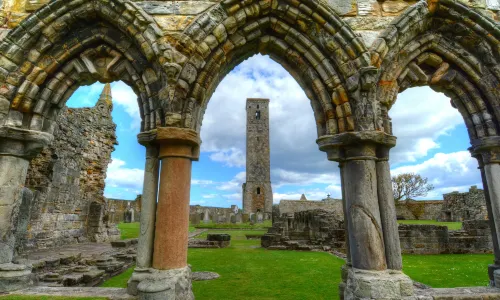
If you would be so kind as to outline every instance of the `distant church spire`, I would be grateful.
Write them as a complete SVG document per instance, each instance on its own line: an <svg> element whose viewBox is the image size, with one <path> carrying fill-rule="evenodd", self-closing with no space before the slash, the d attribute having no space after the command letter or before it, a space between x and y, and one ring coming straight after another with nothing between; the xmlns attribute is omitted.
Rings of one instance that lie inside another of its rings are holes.
<svg viewBox="0 0 500 300"><path fill-rule="evenodd" d="M113 107L112 98L111 87L110 83L106 83L104 88L96 104L96 107L102 110L105 110L109 112L112 111Z"/></svg>

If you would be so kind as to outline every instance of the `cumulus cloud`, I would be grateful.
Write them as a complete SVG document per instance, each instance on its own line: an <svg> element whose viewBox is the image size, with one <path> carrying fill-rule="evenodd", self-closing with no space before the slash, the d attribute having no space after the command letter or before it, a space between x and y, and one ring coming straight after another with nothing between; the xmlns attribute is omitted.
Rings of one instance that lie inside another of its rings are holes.
<svg viewBox="0 0 500 300"><path fill-rule="evenodd" d="M120 159L116 158L112 158L112 162L109 164L105 181L107 187L112 188L111 190L106 190L109 192L104 196L112 198L116 198L116 195L125 195L130 196L130 194L136 195L141 193L143 184L144 175L144 171L140 169L134 168L126 168L126 162Z"/></svg>
<svg viewBox="0 0 500 300"><path fill-rule="evenodd" d="M439 137L448 134L453 129L464 122L462 117L459 112L451 107L450 100L444 94L435 92L427 87L417 87L405 91L399 95L395 104L392 108L389 113L393 123L393 134L398 138L397 145L391 152L391 163L398 163L413 162L426 156L430 150L441 148L437 141Z"/></svg>
<svg viewBox="0 0 500 300"><path fill-rule="evenodd" d="M123 82L119 81L112 84L112 89L113 103L122 106L126 112L134 121L130 124L130 129L135 129L140 128L141 123L141 119L137 100L137 96L130 87Z"/></svg>
<svg viewBox="0 0 500 300"><path fill-rule="evenodd" d="M453 191L467 191L471 185L477 185L481 187L482 183L477 161L471 157L469 151L460 151L446 154L444 153L437 153L431 158L419 164L403 166L390 170L393 176L398 174L412 172L417 173L429 179L429 183L433 184L435 189L428 194L424 199L441 199L443 193L447 193Z"/></svg>

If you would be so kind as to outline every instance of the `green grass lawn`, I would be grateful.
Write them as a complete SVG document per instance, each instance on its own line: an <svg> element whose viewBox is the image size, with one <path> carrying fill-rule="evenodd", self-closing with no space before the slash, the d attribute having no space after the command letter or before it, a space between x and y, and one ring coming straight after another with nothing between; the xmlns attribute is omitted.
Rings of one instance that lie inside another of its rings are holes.
<svg viewBox="0 0 500 300"><path fill-rule="evenodd" d="M462 222L440 222L433 220L398 220L398 223L401 224L422 225L429 225L448 226L449 231L450 230L460 230L462 227Z"/></svg>
<svg viewBox="0 0 500 300"><path fill-rule="evenodd" d="M429 285L434 288L470 287L471 286L486 286L489 281L487 271L488 264L492 263L494 258L492 254L443 254L439 255L403 255L403 264L404 272L416 281Z"/></svg>
<svg viewBox="0 0 500 300"><path fill-rule="evenodd" d="M118 224L118 229L120 230L121 234L121 240L133 238L138 238L140 230L140 224L139 222L127 223L123 223L123 222ZM192 232L197 229L195 227L190 225L189 228L189 232Z"/></svg>
<svg viewBox="0 0 500 300"><path fill-rule="evenodd" d="M206 223L201 222L197 225L195 225L196 228L217 229L266 229L270 227L272 227L272 222L271 220L267 220L262 223L249 224L251 223L242 223L238 224L226 223L219 224L210 222L205 224Z"/></svg>
<svg viewBox="0 0 500 300"><path fill-rule="evenodd" d="M209 230L198 237L205 238L207 233L229 233L232 238L230 247L222 249L188 249L188 263L192 265L194 271L212 271L221 274L220 279L209 281L193 282L193 288L196 299L303 299L338 299L338 284L340 280L340 268L345 262L327 253L313 252L279 251L271 251L260 249L260 240L246 240L245 234L264 234L266 230ZM111 287L125 287L130 275L126 276L119 275L120 279L116 280L112 279L105 282L102 286Z"/></svg>

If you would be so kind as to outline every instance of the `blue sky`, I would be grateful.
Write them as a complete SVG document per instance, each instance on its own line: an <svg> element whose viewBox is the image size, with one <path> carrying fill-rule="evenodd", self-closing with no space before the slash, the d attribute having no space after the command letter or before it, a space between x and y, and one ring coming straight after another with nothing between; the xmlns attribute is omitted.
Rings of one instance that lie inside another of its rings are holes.
<svg viewBox="0 0 500 300"><path fill-rule="evenodd" d="M245 98L256 97L270 98L271 177L275 204L281 199L298 199L303 192L311 200L325 198L328 192L335 198L340 198L340 182L337 164L326 159L326 155L318 150L315 142L316 132L312 109L307 98L295 80L279 65L266 56L256 55L237 66L220 84L211 99L206 112L201 132L202 144L200 162L193 162L191 203L196 204L226 207L236 203L241 208L241 185L245 180ZM447 97L425 87L410 89L400 94L389 114L393 120L393 130L398 139L398 144L391 152L391 166L393 175L404 172L416 172L428 178L437 188L422 199L442 199L442 194L453 191L466 191L472 184L481 187L477 164L467 151L469 141L465 126L459 112L452 108ZM141 192L145 149L135 141L141 125L135 93L123 82L114 82L112 86L114 108L112 116L117 126L118 145L112 155L113 161L108 168L105 195L110 198L133 199ZM94 106L104 85L97 83L91 86L80 87L66 104L71 107Z"/></svg>

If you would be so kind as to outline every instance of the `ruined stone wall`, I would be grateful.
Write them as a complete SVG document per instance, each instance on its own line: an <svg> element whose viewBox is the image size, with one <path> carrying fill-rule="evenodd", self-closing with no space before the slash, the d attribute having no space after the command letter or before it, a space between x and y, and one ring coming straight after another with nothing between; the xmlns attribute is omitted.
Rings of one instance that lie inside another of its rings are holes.
<svg viewBox="0 0 500 300"><path fill-rule="evenodd" d="M284 214L273 222L273 226L268 231L261 239L261 245L266 248L274 250L284 249L293 250L328 250L333 249L339 251L345 252L346 250L344 223L343 218L340 220L335 212L319 209L303 211L292 214Z"/></svg>
<svg viewBox="0 0 500 300"><path fill-rule="evenodd" d="M379 1L367 0L335 0L327 2L364 40L367 45L371 44L380 31L388 27L389 23L397 16L401 14L411 5L418 1L398 0L383 0ZM194 1L154 1L132 0L154 18L162 30L167 32L182 31L195 20L198 15L208 10L220 1L208 1L204 0ZM49 0L0 0L1 9L0 14L0 23L3 28L12 28L18 24L32 12L49 2ZM465 4L474 8L481 13L496 20L500 20L500 0L460 0Z"/></svg>
<svg viewBox="0 0 500 300"><path fill-rule="evenodd" d="M319 209L324 210L330 212L335 212L336 216L343 219L343 215L342 200L333 199L331 200L318 201L310 200L305 201L295 200L281 200L279 204L279 215L288 214L293 214L297 212Z"/></svg>
<svg viewBox="0 0 500 300"><path fill-rule="evenodd" d="M442 200L432 200L426 201L422 200L420 201L412 201L407 205L406 201L401 201L396 204L396 214L398 219L409 220L437 220L441 214L444 203Z"/></svg>
<svg viewBox="0 0 500 300"><path fill-rule="evenodd" d="M488 218L485 198L483 189L479 189L475 186L472 186L469 190L469 192L460 193L455 191L455 192L444 194L443 208L439 218L440 221L455 221L460 222L466 220L487 220Z"/></svg>
<svg viewBox="0 0 500 300"><path fill-rule="evenodd" d="M53 143L47 147L36 157L31 161L25 186L34 191L31 203L24 206L19 215L29 218L27 230L20 234L17 244L18 252L38 248L48 248L73 243L87 241L104 241L109 240L110 236L117 236L116 228L107 228L106 222L105 199L103 195L106 173L108 165L111 161L111 153L117 143L114 124L111 117L111 103L98 102L94 108L83 108L79 109L63 108L58 120Z"/></svg>
<svg viewBox="0 0 500 300"><path fill-rule="evenodd" d="M449 231L446 226L424 225L399 225L399 231L402 253L411 254L443 254L450 253L454 254L469 253L492 253L493 244L492 246L491 232L489 228L488 221L482 220L472 220L463 222L462 230L453 231Z"/></svg>
<svg viewBox="0 0 500 300"><path fill-rule="evenodd" d="M139 194L134 201L118 199L113 199L107 198L107 210L109 218L109 222L113 224L117 224L125 221L125 215L128 210L132 210L132 222L140 222L141 202L142 197Z"/></svg>
<svg viewBox="0 0 500 300"><path fill-rule="evenodd" d="M231 220L231 216L235 215L242 212L236 205L233 205L229 208L214 207L206 206L194 205L190 205L190 220L192 224L197 224L205 219L215 223L229 223Z"/></svg>
<svg viewBox="0 0 500 300"><path fill-rule="evenodd" d="M273 250L333 250L345 253L345 224L344 219L333 212L320 209L303 211L292 214L284 214L274 220L273 225L261 239L261 246ZM464 222L461 230L449 231L447 226L425 225L415 225L399 224L399 234L402 253L411 254L479 253L492 253L493 246L488 221L484 220L471 220Z"/></svg>

